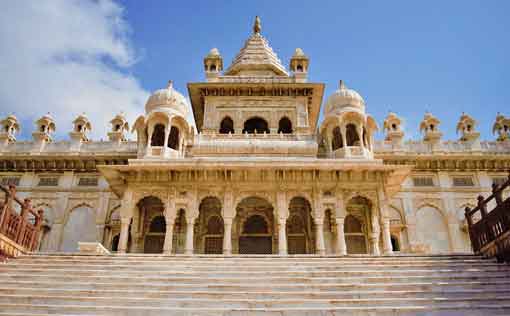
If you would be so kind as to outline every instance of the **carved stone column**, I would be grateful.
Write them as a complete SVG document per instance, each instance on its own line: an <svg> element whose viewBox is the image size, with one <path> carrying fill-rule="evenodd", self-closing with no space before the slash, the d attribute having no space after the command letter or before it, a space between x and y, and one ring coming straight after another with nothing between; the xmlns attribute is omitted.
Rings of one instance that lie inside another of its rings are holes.
<svg viewBox="0 0 510 316"><path fill-rule="evenodd" d="M129 234L129 228L131 221L132 217L122 217L121 220L121 228L119 240L118 252L121 253L127 253Z"/></svg>
<svg viewBox="0 0 510 316"><path fill-rule="evenodd" d="M320 255L325 255L325 248L324 235L323 226L324 228L323 222L323 218L318 218L315 220L316 230L316 253Z"/></svg>
<svg viewBox="0 0 510 316"><path fill-rule="evenodd" d="M224 218L224 227L223 248L223 254L226 255L231 255L232 253L232 225L233 219L231 218Z"/></svg>
<svg viewBox="0 0 510 316"><path fill-rule="evenodd" d="M278 239L279 255L284 256L288 254L287 238L286 233L286 218L280 218L278 224Z"/></svg>
<svg viewBox="0 0 510 316"><path fill-rule="evenodd" d="M392 246L391 241L390 226L390 222L389 218L383 218L382 221L382 228L383 244L383 248L384 254L389 255L393 254Z"/></svg>
<svg viewBox="0 0 510 316"><path fill-rule="evenodd" d="M186 238L185 245L185 254L190 255L192 255L194 251L194 224L195 218L189 219L187 218Z"/></svg>
<svg viewBox="0 0 510 316"><path fill-rule="evenodd" d="M340 255L347 255L347 248L345 239L344 226L344 222L345 218L336 218L337 230L336 239L337 237L337 253Z"/></svg>
<svg viewBox="0 0 510 316"><path fill-rule="evenodd" d="M163 253L169 255L172 253L173 241L173 229L174 227L175 217L165 216L166 228L165 237L164 242Z"/></svg>

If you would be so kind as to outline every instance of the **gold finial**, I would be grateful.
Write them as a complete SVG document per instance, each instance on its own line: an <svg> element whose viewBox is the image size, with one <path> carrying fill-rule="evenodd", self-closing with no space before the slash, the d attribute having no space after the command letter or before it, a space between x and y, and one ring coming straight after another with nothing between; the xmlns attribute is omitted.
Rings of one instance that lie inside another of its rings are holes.
<svg viewBox="0 0 510 316"><path fill-rule="evenodd" d="M257 16L256 15L254 24L253 29L254 33L259 34L261 30L261 22L259 16Z"/></svg>

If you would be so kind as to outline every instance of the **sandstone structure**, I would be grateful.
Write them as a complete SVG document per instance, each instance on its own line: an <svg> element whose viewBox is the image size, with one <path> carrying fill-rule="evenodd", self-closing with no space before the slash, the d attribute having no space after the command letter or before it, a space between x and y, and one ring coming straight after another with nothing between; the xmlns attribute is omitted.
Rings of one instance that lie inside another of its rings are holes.
<svg viewBox="0 0 510 316"><path fill-rule="evenodd" d="M489 194L492 184L504 181L510 168L510 119L498 114L492 131L498 135L496 141L480 141L476 120L463 113L457 125L459 140L443 141L440 120L428 112L419 127L424 137L420 140L406 142L401 120L396 113L389 113L382 125L385 140L373 139L378 126L362 96L342 81L332 95L324 97L324 84L308 82L309 57L297 47L287 69L270 46L257 19L252 33L226 70L220 51L214 47L204 58L205 81L187 84L196 128L187 119L190 108L186 97L175 89L170 81L167 87L152 93L145 106L145 112L130 125L121 113L112 119L107 141L93 140L88 136L94 125L83 113L75 119L67 141L54 141L55 121L49 113L37 120L32 142L16 139L21 124L13 114L0 121L0 182L18 185L18 194L31 197L35 207L44 209L45 221L40 251L78 251L78 242L100 242L109 250L121 253L252 254L366 254L471 252L464 214L464 206L473 206L477 194ZM126 138L130 128L136 135L136 142ZM319 120L323 101L323 119Z"/></svg>

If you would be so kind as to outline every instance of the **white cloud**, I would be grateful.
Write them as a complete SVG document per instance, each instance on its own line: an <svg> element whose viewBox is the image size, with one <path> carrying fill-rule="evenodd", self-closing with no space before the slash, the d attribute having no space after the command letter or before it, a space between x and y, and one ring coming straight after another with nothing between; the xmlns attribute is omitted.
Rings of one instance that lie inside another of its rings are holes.
<svg viewBox="0 0 510 316"><path fill-rule="evenodd" d="M85 112L91 121L93 129L92 139L106 138L109 120L122 110L132 123L137 115L143 113L143 106L149 94L128 71L130 66L137 60L129 41L129 27L123 17L123 8L110 0L63 0L41 1L18 0L3 2L0 6L0 71L2 78L0 85L0 115L15 113L19 119L32 121L49 111L57 122L57 135L66 137L71 128L71 121L79 114ZM31 133L35 126L26 124L22 127L24 138Z"/></svg>

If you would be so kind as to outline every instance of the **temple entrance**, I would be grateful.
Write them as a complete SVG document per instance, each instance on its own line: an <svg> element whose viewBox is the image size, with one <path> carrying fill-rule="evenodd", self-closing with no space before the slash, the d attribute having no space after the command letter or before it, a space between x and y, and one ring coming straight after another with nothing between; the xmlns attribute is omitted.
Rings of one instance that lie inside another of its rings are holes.
<svg viewBox="0 0 510 316"><path fill-rule="evenodd" d="M166 230L166 224L164 216L157 216L153 218L150 224L149 230L145 236L144 243L144 253L162 253L163 249Z"/></svg>
<svg viewBox="0 0 510 316"><path fill-rule="evenodd" d="M301 254L314 253L314 246L312 230L311 206L307 200L301 197L295 197L290 201L289 208L289 217L286 226L287 233L288 253L291 254Z"/></svg>
<svg viewBox="0 0 510 316"><path fill-rule="evenodd" d="M273 235L274 229L273 208L269 202L261 198L255 197L249 197L241 201L236 208L237 211L234 224L235 232L239 239L238 250L238 254L273 254L274 242Z"/></svg>
<svg viewBox="0 0 510 316"><path fill-rule="evenodd" d="M371 223L371 205L370 201L363 197L358 196L351 199L347 204L347 216L345 217L344 228L345 237L348 254L367 254L369 249L368 236L370 227L367 223Z"/></svg>
<svg viewBox="0 0 510 316"><path fill-rule="evenodd" d="M143 240L140 240L140 246L143 246L143 253L162 253L164 243L166 228L166 222L163 214L164 206L159 198L153 196L149 196L144 198L137 204L140 211L140 226L141 236L143 236Z"/></svg>
<svg viewBox="0 0 510 316"><path fill-rule="evenodd" d="M207 254L223 254L223 245L224 225L221 212L221 203L219 199L215 197L206 197L201 202L199 208L199 216L196 222L195 239L195 244L197 247L197 252Z"/></svg>

